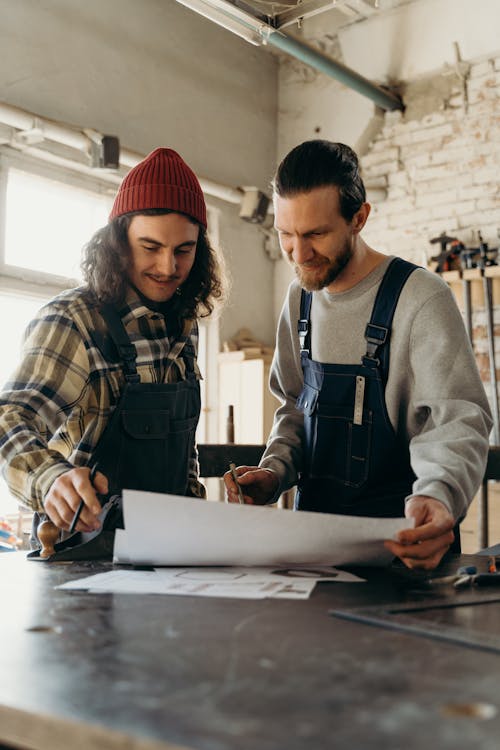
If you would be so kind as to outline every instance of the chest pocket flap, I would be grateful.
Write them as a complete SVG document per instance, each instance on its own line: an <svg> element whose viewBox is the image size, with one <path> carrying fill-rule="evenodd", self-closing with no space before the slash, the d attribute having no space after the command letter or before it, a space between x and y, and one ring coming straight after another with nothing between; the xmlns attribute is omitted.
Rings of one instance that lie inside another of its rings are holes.
<svg viewBox="0 0 500 750"><path fill-rule="evenodd" d="M168 411L164 410L153 411L147 410L136 410L130 411L124 410L121 415L123 430L131 437L137 439L163 439L167 437L170 431L170 415Z"/></svg>

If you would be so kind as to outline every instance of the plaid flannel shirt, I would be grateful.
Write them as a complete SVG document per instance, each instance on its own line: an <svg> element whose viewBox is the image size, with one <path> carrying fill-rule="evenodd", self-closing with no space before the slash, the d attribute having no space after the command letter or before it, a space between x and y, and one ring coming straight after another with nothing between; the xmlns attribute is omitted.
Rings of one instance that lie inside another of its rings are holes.
<svg viewBox="0 0 500 750"><path fill-rule="evenodd" d="M43 511L43 500L54 480L73 467L87 465L119 398L125 383L120 363L108 361L95 342L107 338L107 331L96 302L91 302L83 287L63 292L41 309L26 331L21 362L0 394L0 455L4 476L11 492L20 502L36 511ZM190 338L195 354L195 370L197 377L201 377L196 361L198 345L198 327L196 321L185 321L181 333L174 339L169 339L165 316L146 307L134 290L130 289L124 306L119 312L130 339L137 349L137 370L142 383L176 382L185 378L185 365L181 355L185 344ZM198 482L198 464L196 450L190 460L188 490L194 496L205 497L204 487Z"/></svg>

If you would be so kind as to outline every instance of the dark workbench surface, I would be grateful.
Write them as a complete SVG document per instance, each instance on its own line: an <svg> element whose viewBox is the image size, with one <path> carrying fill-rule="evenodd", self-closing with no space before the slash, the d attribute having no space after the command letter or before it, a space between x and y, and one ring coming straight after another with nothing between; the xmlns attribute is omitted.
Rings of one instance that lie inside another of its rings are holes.
<svg viewBox="0 0 500 750"><path fill-rule="evenodd" d="M106 563L49 564L26 561L22 553L0 555L0 631L1 637L0 742L37 750L164 749L180 746L200 750L368 750L429 750L498 750L500 732L500 713L488 719L452 714L468 712L471 703L500 707L500 639L489 651L334 617L328 612L398 602L405 603L469 601L470 597L500 598L500 589L482 589L478 594L446 588L435 593L416 590L405 575L372 570L369 584L321 583L307 601L218 599L175 596L90 594L54 590L55 585L110 568ZM430 616L445 633L449 625L484 636L500 633L500 601L448 610L439 607Z"/></svg>

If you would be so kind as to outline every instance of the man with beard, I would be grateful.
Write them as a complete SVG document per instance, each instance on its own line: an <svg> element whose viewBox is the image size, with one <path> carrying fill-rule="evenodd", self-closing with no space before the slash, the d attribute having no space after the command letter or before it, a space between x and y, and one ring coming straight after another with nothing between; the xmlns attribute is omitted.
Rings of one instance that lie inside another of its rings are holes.
<svg viewBox="0 0 500 750"><path fill-rule="evenodd" d="M491 423L489 407L458 309L446 284L439 277L398 258L381 254L360 237L370 212L356 154L345 144L316 140L297 145L282 161L273 182L275 221L282 249L294 267L298 279L291 284L280 318L270 387L282 405L277 411L268 444L259 467L238 467L237 475L246 503L273 503L282 492L297 484L295 509L373 517L405 516L414 519L415 526L400 533L397 541L385 541L386 547L410 568L434 569L449 548L459 549L458 526L478 488L485 469ZM230 501L237 502L237 486L229 473L224 477Z"/></svg>

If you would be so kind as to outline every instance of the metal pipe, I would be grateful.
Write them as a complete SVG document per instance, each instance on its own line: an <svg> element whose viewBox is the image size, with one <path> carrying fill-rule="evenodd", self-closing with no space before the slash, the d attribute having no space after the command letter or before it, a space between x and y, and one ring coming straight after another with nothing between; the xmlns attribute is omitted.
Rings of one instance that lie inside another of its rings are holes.
<svg viewBox="0 0 500 750"><path fill-rule="evenodd" d="M464 315L466 327L469 339L472 345L473 339L472 308L471 281L463 276L463 280L464 310Z"/></svg>
<svg viewBox="0 0 500 750"><path fill-rule="evenodd" d="M372 100L378 106L386 110L404 110L403 102L399 96L377 85L341 63L328 56L308 43L280 31L276 31L266 35L265 39L268 43L284 52L292 55L298 59L324 73Z"/></svg>
<svg viewBox="0 0 500 750"><path fill-rule="evenodd" d="M0 122L23 133L40 130L40 143L45 139L67 146L87 155L90 143L89 137L83 132L66 125L43 118L16 107L0 102ZM23 144L20 138L17 143L13 142L9 145L15 148L42 159L118 184L122 178L119 174L106 173L87 167L79 162L73 162L69 159L55 156L49 153L45 156L43 150L34 148L37 144L27 142ZM206 194L232 204L240 205L241 200L241 194L238 190L199 176L200 186ZM139 153L124 149L120 149L120 166L132 168L145 157Z"/></svg>
<svg viewBox="0 0 500 750"><path fill-rule="evenodd" d="M484 269L481 269L483 285L483 290L485 303L489 357L490 373L490 383L492 391L492 397L494 424L493 429L495 444L500 446L500 422L498 392L496 372L495 353L494 325L493 320L493 305L491 283L491 279L486 277Z"/></svg>
<svg viewBox="0 0 500 750"><path fill-rule="evenodd" d="M11 143L10 146L24 154L59 167L83 174L94 179L107 182L114 186L118 186L124 177L115 172L100 170L96 175L96 170L89 166L54 154L52 152L31 146L27 146Z"/></svg>
<svg viewBox="0 0 500 750"><path fill-rule="evenodd" d="M252 44L269 44L313 67L374 101L381 108L387 110L404 110L404 104L399 96L374 83L330 57L308 43L280 30L225 0L176 0L181 4L228 30L240 36Z"/></svg>
<svg viewBox="0 0 500 750"><path fill-rule="evenodd" d="M478 509L478 541L479 549L483 549L488 546L489 526L489 521L488 517L489 513L488 498L488 481L485 476L481 485Z"/></svg>
<svg viewBox="0 0 500 750"><path fill-rule="evenodd" d="M89 145L89 140L82 132L45 119L16 107L0 102L0 122L6 125L24 132L28 132L39 128L44 138L78 150L86 152Z"/></svg>

